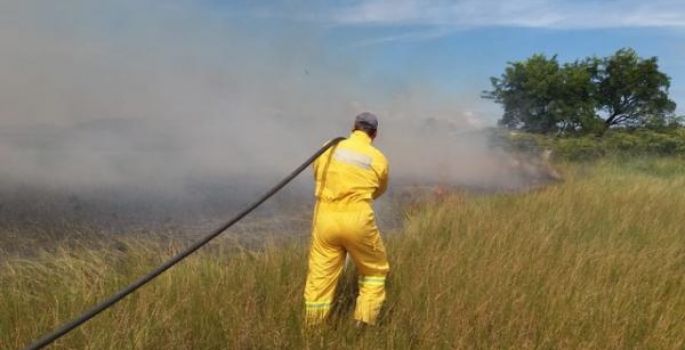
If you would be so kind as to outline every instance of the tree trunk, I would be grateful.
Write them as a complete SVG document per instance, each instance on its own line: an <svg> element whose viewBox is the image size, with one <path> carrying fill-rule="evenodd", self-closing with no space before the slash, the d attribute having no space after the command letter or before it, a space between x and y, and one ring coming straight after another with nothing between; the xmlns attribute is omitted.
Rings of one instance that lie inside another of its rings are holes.
<svg viewBox="0 0 685 350"><path fill-rule="evenodd" d="M605 122L605 124L607 128L613 125L614 120L618 117L619 113L613 113Z"/></svg>

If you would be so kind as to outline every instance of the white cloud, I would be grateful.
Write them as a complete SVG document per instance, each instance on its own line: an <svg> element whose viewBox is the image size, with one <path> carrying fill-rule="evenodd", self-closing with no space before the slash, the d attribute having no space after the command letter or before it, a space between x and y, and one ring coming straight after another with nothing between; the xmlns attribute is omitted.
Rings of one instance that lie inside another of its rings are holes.
<svg viewBox="0 0 685 350"><path fill-rule="evenodd" d="M415 42L428 40L443 37L455 31L453 28L443 27L436 27L427 29L415 30L393 35L389 35L363 40L356 42L353 46L359 47L370 46L394 42Z"/></svg>
<svg viewBox="0 0 685 350"><path fill-rule="evenodd" d="M459 27L466 28L496 26L571 29L636 27L685 27L685 2L673 0L654 0L648 3L635 0L594 1L530 0L510 1L488 0L433 0L372 0L357 3L347 7L337 9L331 16L329 20L339 25L385 25L389 26L416 25Z"/></svg>

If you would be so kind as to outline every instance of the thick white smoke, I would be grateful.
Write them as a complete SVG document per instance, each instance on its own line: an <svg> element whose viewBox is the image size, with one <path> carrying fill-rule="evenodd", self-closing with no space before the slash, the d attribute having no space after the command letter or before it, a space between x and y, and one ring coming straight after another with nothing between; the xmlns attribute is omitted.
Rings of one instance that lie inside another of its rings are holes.
<svg viewBox="0 0 685 350"><path fill-rule="evenodd" d="M366 64L363 55L356 61L338 62L328 50L322 28L312 24L255 25L235 13L216 11L185 1L68 1L28 0L0 2L0 181L69 189L127 186L165 190L182 188L190 179L277 178L305 158L327 139L348 132L355 113L367 110L377 113L382 121L378 145L389 157L394 178L429 179L462 184L496 185L509 181L511 176L502 170L500 155L489 150L484 137L459 134L483 125L483 120L467 111L465 102L457 96L444 96L419 79L408 86L392 86L362 75L357 68Z"/></svg>

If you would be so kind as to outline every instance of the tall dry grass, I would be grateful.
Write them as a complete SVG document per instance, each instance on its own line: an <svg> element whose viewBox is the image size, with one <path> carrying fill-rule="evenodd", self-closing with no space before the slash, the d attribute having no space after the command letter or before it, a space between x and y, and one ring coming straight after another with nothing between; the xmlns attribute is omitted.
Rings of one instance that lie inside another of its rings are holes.
<svg viewBox="0 0 685 350"><path fill-rule="evenodd" d="M386 237L392 268L388 284L388 301L379 327L357 330L350 321L355 281L351 269L340 284L340 295L330 322L319 329L303 329L301 294L306 271L306 245L270 246L261 252L241 251L220 242L188 259L130 297L59 341L54 349L86 349L363 348L638 348L683 349L685 345L685 167L680 160L636 160L628 162L603 162L592 165L567 165L566 182L530 193L477 196L459 194L410 209L403 232ZM20 348L33 339L90 306L176 252L177 246L130 240L119 249L71 248L43 254L30 260L10 259L0 264L0 349Z"/></svg>

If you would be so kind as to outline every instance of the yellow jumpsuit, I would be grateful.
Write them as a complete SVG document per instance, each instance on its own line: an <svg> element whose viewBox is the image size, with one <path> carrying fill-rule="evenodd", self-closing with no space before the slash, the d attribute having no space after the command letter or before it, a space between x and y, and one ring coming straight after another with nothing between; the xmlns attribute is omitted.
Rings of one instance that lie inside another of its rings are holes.
<svg viewBox="0 0 685 350"><path fill-rule="evenodd" d="M354 319L370 324L375 324L380 309L385 299L385 279L389 269L385 248L376 225L372 206L373 200L380 196L386 190L388 181L388 163L384 155L371 145L372 139L363 131L353 131L349 138L340 142L320 156L314 164L316 204L313 221L312 238L304 297L306 309L306 323L310 325L320 323L329 314L336 286L344 265L346 253L350 255L356 266L359 274L359 290L354 315Z"/></svg>

